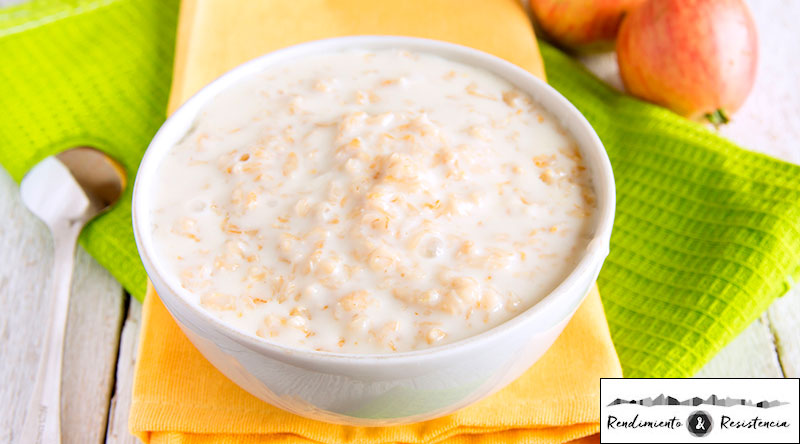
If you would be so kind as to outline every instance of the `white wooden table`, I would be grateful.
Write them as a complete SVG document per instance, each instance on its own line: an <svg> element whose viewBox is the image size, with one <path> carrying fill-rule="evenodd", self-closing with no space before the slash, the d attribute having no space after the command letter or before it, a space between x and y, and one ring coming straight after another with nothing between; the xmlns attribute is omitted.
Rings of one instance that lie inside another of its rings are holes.
<svg viewBox="0 0 800 444"><path fill-rule="evenodd" d="M79 247L68 323L63 380L63 425L66 443L132 443L137 441L127 432L127 418L142 306L126 295L117 282ZM26 210L19 200L18 187L0 167L0 308L0 435L0 443L13 442L22 425L28 399L31 393L49 298L52 242L45 226ZM756 85L746 104L720 132L744 146L800 164L800 46L800 35L794 22L800 17L800 0L749 0L760 34L761 57ZM699 372L697 376L800 377L800 290L800 286L777 301L757 320ZM613 54L589 57L584 62L610 83L619 84ZM19 0L0 0L0 6Z"/></svg>

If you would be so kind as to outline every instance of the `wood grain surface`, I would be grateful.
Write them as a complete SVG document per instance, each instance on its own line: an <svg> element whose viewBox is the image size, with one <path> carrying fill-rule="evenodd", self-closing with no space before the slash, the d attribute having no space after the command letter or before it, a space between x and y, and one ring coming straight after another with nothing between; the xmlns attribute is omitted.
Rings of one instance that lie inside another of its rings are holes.
<svg viewBox="0 0 800 444"><path fill-rule="evenodd" d="M2 351L0 377L0 442L14 442L14 435L22 426L37 367L50 297L53 248L49 230L19 201L18 188L3 169L0 173L0 297L0 347ZM108 407L113 386L124 300L121 286L82 249L78 248L69 310L62 380L62 427L66 443L102 443L105 438Z"/></svg>
<svg viewBox="0 0 800 444"><path fill-rule="evenodd" d="M107 273L79 247L76 264L65 354L62 418L66 443L133 443L138 441L127 432L127 419L141 312L140 304L127 298L120 287ZM50 293L50 271L52 264L52 242L45 226L26 210L19 200L17 186L0 167L0 307L0 352L3 358L0 367L0 443L14 442L15 432L21 427L36 368ZM794 23L800 15L800 0L749 0L749 4L758 25L761 56L756 85L744 106L720 132L745 147L800 164L800 87L800 36ZM800 289L796 288L776 302L756 321L699 372L698 376L739 376L743 377L800 376ZM583 61L602 78L621 88L614 57L612 53L586 57ZM13 0L0 0L0 6L10 4Z"/></svg>
<svg viewBox="0 0 800 444"><path fill-rule="evenodd" d="M128 415L131 402L134 370L137 353L138 337L142 311L142 305L137 301L131 298L128 302L129 306L127 317L121 333L118 362L117 363L115 391L109 407L106 443L133 444L139 441L128 430Z"/></svg>

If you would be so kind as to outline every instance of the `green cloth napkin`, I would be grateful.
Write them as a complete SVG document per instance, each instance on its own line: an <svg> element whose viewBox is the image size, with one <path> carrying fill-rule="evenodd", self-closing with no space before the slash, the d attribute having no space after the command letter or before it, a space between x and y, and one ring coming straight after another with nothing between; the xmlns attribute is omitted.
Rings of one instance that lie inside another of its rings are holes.
<svg viewBox="0 0 800 444"><path fill-rule="evenodd" d="M133 181L144 150L164 120L171 78L179 0L42 0L0 9L0 162L17 182L30 168L43 158L74 146L89 145L108 152L125 167L128 177L128 186L121 200L113 210L92 222L83 230L80 240L85 249L102 265L110 271L131 294L140 299L145 295L146 276L134 242L131 220L131 195Z"/></svg>
<svg viewBox="0 0 800 444"><path fill-rule="evenodd" d="M689 377L757 317L800 276L800 167L742 149L702 127L659 108L616 93L559 51L541 41L549 81L584 113L605 143L616 175L618 204L610 255L598 279L611 331L626 377ZM46 1L0 11L0 161L17 181L38 159L74 144L90 144L115 154L133 176L144 149L164 117L172 62L177 3L152 0ZM130 192L115 210L97 220L83 233L82 244L137 298L144 296L145 276L135 250L130 225Z"/></svg>
<svg viewBox="0 0 800 444"><path fill-rule="evenodd" d="M619 94L555 48L540 41L549 83L566 97L586 116L604 143L614 170L617 193L617 206L610 251L598 281L613 340L626 377L690 377L763 312L775 298L783 295L800 276L800 166L743 149L701 126L662 108Z"/></svg>

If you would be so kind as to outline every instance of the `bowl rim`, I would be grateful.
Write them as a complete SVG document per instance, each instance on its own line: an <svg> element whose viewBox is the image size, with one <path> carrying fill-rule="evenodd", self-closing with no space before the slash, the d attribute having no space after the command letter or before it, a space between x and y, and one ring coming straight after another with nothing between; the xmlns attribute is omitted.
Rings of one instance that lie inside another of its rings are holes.
<svg viewBox="0 0 800 444"><path fill-rule="evenodd" d="M330 363L354 361L399 364L406 361L451 355L482 344L492 338L522 326L532 318L558 304L568 304L568 309L553 324L572 315L586 294L575 290L587 273L596 276L608 252L616 202L614 178L609 159L600 139L585 117L562 95L541 79L513 63L476 49L444 41L414 37L383 35L358 35L310 41L270 52L239 65L221 75L196 92L167 118L149 144L139 166L132 195L132 223L137 249L149 278L157 288L161 284L173 294L164 295L175 301L223 334L262 353L303 358ZM592 179L598 203L598 213L594 216L595 232L578 263L552 291L528 308L502 323L482 332L445 344L412 351L373 354L330 352L298 348L269 341L227 324L185 296L188 291L164 278L160 270L165 270L153 248L154 244L150 230L141 224L149 221L150 200L147 193L153 194L150 185L163 157L175 143L188 132L203 106L224 90L270 67L279 66L297 58L333 51L342 51L351 49L404 49L433 55L489 71L518 87L539 101L545 96L557 105L544 108L565 127L575 140L578 132L583 132L589 144L577 143L583 155L593 150L597 160L592 168Z"/></svg>

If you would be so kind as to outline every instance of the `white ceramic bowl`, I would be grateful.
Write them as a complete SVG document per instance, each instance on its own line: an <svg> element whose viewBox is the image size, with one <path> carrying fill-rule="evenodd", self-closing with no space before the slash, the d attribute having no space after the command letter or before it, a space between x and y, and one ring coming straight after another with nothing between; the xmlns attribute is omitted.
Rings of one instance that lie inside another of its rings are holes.
<svg viewBox="0 0 800 444"><path fill-rule="evenodd" d="M271 404L300 415L318 420L351 425L380 426L421 421L444 415L466 406L502 388L519 376L544 354L568 322L594 282L608 251L615 206L615 190L611 167L603 146L588 122L565 98L541 80L513 64L474 49L438 41L414 38L382 36L355 36L310 42L270 53L241 65L215 80L191 98L166 121L150 144L139 169L133 195L133 225L139 252L150 279L164 304L183 331L202 354L225 375L248 392ZM162 272L167 269L155 252L150 210L154 193L169 193L156 184L156 173L162 158L189 129L201 108L219 93L262 70L314 54L334 52L349 48L372 49L399 48L436 55L493 72L527 93L559 120L575 139L591 173L596 190L598 209L593 237L578 265L559 286L537 304L510 320L486 332L452 343L419 351L374 355L360 355L302 350L268 342L225 324L187 297L177 278Z"/></svg>

